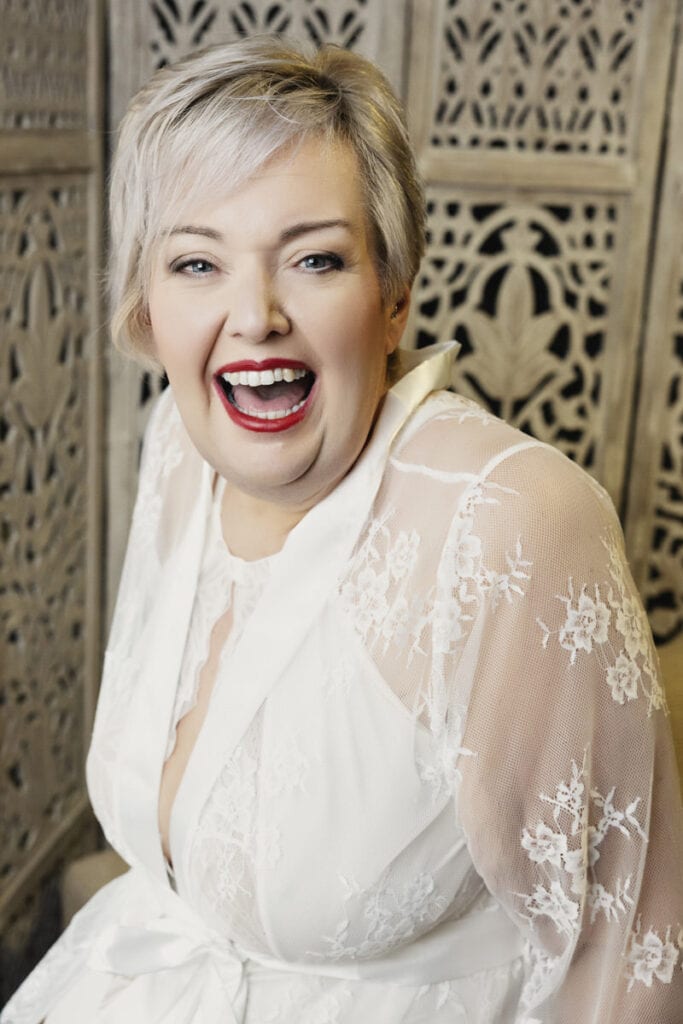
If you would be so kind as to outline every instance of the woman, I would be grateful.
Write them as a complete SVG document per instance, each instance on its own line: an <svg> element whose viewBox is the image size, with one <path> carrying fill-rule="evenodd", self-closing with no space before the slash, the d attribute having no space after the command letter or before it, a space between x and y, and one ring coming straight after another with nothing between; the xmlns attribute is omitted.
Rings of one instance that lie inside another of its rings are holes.
<svg viewBox="0 0 683 1024"><path fill-rule="evenodd" d="M675 1023L683 1004L680 803L655 655L626 565L619 528L606 493L561 454L498 421L467 400L446 392L456 345L396 359L424 237L422 197L397 102L377 69L353 54L328 47L310 59L274 40L254 39L205 51L159 73L135 100L123 125L112 180L115 334L136 357L165 369L171 386L153 413L145 444L138 497L88 765L91 798L108 839L132 867L88 904L5 1010L3 1024L68 1021L414 1024Z"/></svg>

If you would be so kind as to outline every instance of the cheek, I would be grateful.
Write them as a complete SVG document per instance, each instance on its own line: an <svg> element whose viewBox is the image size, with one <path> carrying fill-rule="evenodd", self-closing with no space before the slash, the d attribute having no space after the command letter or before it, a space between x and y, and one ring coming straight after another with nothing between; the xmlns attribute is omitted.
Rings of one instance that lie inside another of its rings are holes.
<svg viewBox="0 0 683 1024"><path fill-rule="evenodd" d="M150 315L152 336L158 357L168 372L172 373L174 368L183 367L186 371L193 365L203 364L210 346L212 335L209 324L202 322L202 317L196 310L190 311L181 303L150 302Z"/></svg>
<svg viewBox="0 0 683 1024"><path fill-rule="evenodd" d="M333 359L348 374L352 365L358 368L358 372L367 380L367 374L376 366L385 366L387 351L386 333L383 318L374 307L370 309L359 304L344 309L338 316L327 346L328 358Z"/></svg>

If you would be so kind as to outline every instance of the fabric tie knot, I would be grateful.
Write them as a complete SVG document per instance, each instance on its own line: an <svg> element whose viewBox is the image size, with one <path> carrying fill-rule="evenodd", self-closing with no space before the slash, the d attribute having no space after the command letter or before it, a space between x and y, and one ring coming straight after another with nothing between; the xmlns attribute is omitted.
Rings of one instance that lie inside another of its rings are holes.
<svg viewBox="0 0 683 1024"><path fill-rule="evenodd" d="M129 919L108 927L100 936L88 955L87 966L93 970L103 971L132 979L144 978L144 982L149 988L159 989L149 1004L154 1007L153 1015L146 1018L152 1024L168 1021L172 1009L172 1019L180 1024L191 1024L196 1021L222 1020L234 1024L242 1024L245 1012L247 990L243 959L229 940L208 928L186 908L174 907L174 913L165 912L142 921L138 912L134 921Z"/></svg>

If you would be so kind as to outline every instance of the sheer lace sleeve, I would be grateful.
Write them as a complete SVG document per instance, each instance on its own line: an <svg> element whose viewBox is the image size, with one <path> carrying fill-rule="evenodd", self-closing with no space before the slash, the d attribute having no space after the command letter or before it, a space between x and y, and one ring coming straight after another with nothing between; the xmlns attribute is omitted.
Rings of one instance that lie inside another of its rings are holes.
<svg viewBox="0 0 683 1024"><path fill-rule="evenodd" d="M487 592L469 636L473 680L460 765L459 811L478 873L525 934L528 972L519 1024L676 1024L683 1012L683 894L680 796L665 703L649 629L626 564L619 526L607 495L557 452L535 447L503 458L488 479L505 497L504 515L499 504L479 504L470 529L481 543L480 590Z"/></svg>

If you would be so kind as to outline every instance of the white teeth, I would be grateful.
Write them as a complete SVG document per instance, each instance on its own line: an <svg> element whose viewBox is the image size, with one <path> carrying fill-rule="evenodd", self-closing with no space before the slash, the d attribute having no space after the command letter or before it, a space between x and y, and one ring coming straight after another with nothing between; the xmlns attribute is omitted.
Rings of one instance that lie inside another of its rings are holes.
<svg viewBox="0 0 683 1024"><path fill-rule="evenodd" d="M268 386L280 381L291 382L305 377L308 371L301 369L283 368L278 368L261 371L241 371L229 372L222 374L222 379L232 386L246 386L253 387Z"/></svg>
<svg viewBox="0 0 683 1024"><path fill-rule="evenodd" d="M239 411L254 418L265 420L279 420L291 415L296 412L304 405L306 400L305 399L289 409L277 411L264 411L252 409L243 409L237 405Z"/></svg>

